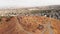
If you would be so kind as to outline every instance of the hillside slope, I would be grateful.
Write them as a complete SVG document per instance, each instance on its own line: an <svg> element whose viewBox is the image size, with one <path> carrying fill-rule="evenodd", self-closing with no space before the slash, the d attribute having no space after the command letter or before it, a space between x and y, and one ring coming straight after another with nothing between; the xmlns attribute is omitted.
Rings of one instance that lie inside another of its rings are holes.
<svg viewBox="0 0 60 34"><path fill-rule="evenodd" d="M3 17L0 19L0 34L60 34L60 20L58 20L51 18L40 16L14 16L9 18Z"/></svg>

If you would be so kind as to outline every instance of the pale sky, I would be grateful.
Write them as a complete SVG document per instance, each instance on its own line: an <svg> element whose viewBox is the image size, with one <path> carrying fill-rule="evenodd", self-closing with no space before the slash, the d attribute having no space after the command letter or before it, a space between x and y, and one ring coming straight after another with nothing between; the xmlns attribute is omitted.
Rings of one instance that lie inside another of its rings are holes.
<svg viewBox="0 0 60 34"><path fill-rule="evenodd" d="M53 5L60 5L60 0L0 0L0 8L9 7L29 7L40 6Z"/></svg>

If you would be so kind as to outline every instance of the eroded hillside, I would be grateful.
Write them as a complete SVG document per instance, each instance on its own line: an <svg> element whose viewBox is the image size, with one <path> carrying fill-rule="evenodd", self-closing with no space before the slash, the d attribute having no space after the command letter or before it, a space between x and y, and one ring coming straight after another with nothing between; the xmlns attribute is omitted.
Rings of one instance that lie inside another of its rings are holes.
<svg viewBox="0 0 60 34"><path fill-rule="evenodd" d="M60 34L60 20L55 19L42 16L14 16L7 18L8 17L4 17L0 18L0 34Z"/></svg>

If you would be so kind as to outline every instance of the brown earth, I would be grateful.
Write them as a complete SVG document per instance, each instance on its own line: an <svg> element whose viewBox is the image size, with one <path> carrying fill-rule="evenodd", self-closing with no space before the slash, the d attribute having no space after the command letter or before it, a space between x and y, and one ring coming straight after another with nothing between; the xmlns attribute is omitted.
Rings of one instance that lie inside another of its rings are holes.
<svg viewBox="0 0 60 34"><path fill-rule="evenodd" d="M0 34L60 34L60 20L55 19L42 16L16 16L8 18L4 17L0 19Z"/></svg>

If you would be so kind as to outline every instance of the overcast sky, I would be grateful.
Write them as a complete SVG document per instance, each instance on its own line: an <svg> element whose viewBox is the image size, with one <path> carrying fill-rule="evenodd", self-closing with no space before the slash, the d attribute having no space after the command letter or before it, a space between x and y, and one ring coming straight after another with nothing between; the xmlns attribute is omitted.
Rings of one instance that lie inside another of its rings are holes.
<svg viewBox="0 0 60 34"><path fill-rule="evenodd" d="M0 6L1 8L6 7L29 7L36 6L40 6L53 5L60 5L60 0L0 0Z"/></svg>

